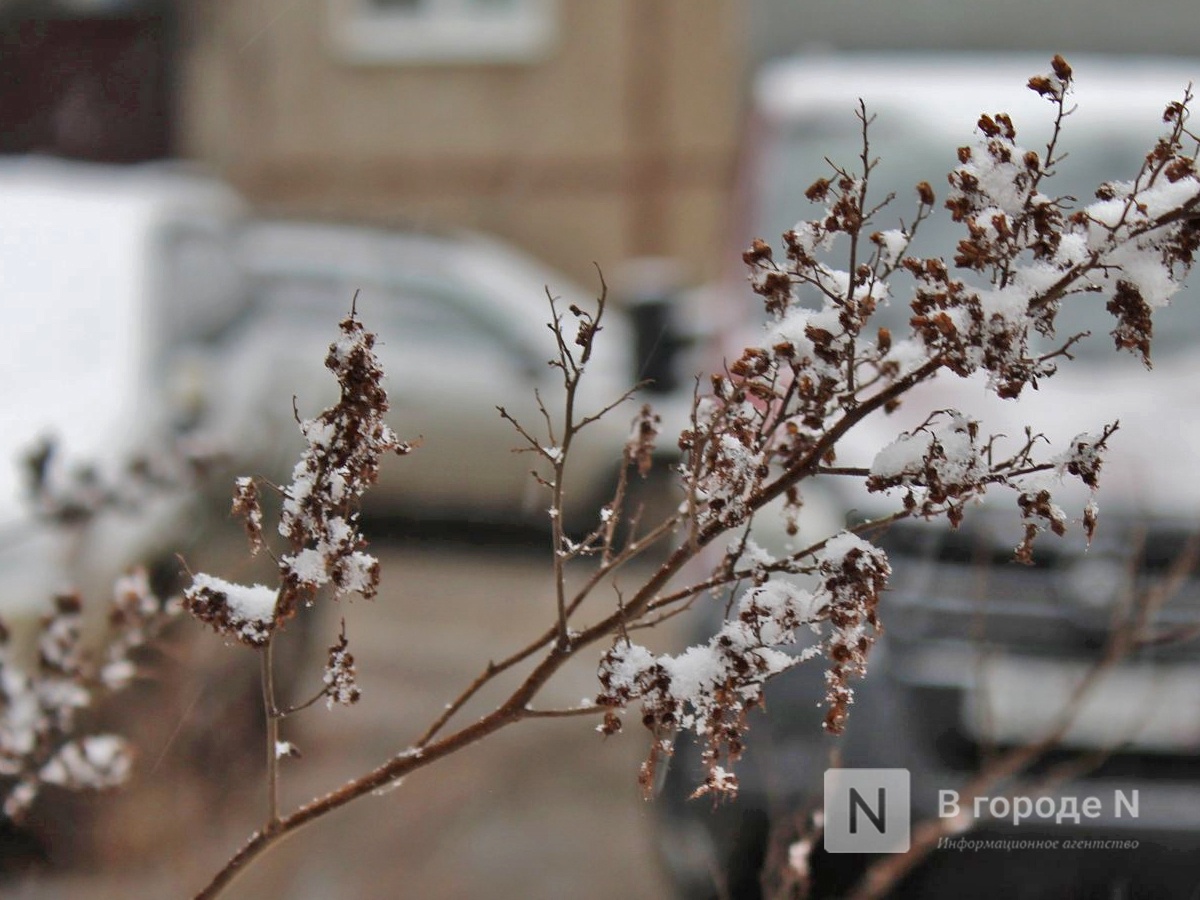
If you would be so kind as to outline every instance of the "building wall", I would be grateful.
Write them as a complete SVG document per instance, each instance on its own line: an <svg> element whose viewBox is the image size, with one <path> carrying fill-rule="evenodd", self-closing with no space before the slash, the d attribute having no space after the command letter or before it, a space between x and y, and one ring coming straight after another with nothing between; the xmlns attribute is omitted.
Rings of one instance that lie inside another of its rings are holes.
<svg viewBox="0 0 1200 900"><path fill-rule="evenodd" d="M594 279L593 260L609 272L630 257L667 254L682 258L696 278L709 276L731 185L741 104L744 31L735 0L559 0L558 42L544 61L516 64L354 64L339 56L331 46L329 0L195 0L185 21L180 142L184 154L211 164L264 208L284 212L436 226L466 226L498 233L580 277Z"/></svg>

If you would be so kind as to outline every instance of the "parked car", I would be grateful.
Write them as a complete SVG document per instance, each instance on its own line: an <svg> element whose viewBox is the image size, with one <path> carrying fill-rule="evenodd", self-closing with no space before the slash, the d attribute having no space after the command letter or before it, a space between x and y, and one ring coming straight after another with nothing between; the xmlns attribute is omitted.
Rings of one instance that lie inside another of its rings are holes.
<svg viewBox="0 0 1200 900"><path fill-rule="evenodd" d="M248 225L241 237L242 257L254 293L254 313L211 366L211 428L238 444L237 465L275 479L286 478L301 446L291 399L302 417L312 416L336 399L336 383L322 365L326 348L353 303L366 327L375 333L391 402L390 423L403 438L421 438L417 452L385 462L379 485L364 499L368 509L437 519L546 522L550 496L529 474L540 463L534 454L516 451L525 441L497 410L501 405L540 441L549 442L537 399L540 395L552 417L561 416L562 373L547 362L555 353L547 291L554 296L570 342L576 333L569 307L595 308L595 295L508 246L478 235L421 233L302 221L264 221ZM577 524L593 523L613 484L636 405L628 403L590 425L571 449L563 516ZM603 332L583 379L576 416L593 415L638 382L631 325L614 302L604 318Z"/></svg>
<svg viewBox="0 0 1200 900"><path fill-rule="evenodd" d="M1012 497L996 497L969 511L961 529L913 522L895 526L881 538L895 571L879 610L885 631L857 688L846 735L834 739L822 733L824 669L813 661L786 675L767 690L767 716L753 719L737 802L720 806L685 799L700 781L698 748L680 737L661 804L660 847L683 897L716 896L713 872L720 872L732 897L756 897L771 822L782 827L820 809L823 776L835 745L845 766L911 770L914 821L937 817L938 790L960 790L992 751L1028 744L1048 733L1083 677L1103 655L1116 605L1133 592L1158 585L1200 527L1200 484L1194 476L1200 439L1200 307L1194 290L1155 314L1154 371L1112 350L1110 318L1100 304L1078 304L1059 316L1059 333L1093 332L1058 376L1015 403L997 400L976 380L944 379L908 399L898 414L855 431L837 449L840 466L870 466L874 454L935 409L957 408L983 420L982 432L1020 435L1026 423L1058 443L1120 419L1101 478L1099 531L1087 550L1077 523L1068 538L1043 537L1032 567L1010 564L1021 530ZM878 227L895 228L918 181L944 186L958 146L970 143L980 112L1010 111L1024 146L1044 147L1054 108L1023 87L1030 76L1048 68L1046 59L835 55L781 61L766 68L756 82L751 139L740 181L743 214L734 237L739 249L756 236L773 241L812 211L803 191L827 170L826 158L853 166L862 150L857 98L864 98L871 121L871 154L882 159L869 184L876 201L894 190L899 203ZM1200 878L1197 860L1171 853L1200 845L1200 648L1193 641L1138 648L1100 681L1050 759L1096 753L1095 765L1062 777L1056 792L1066 797L1106 796L1105 815L1081 821L1092 834L1137 839L1138 851L1077 858L1065 854L997 855L939 852L906 884L906 896L1089 896L1123 885L1124 896L1169 896ZM1060 145L1069 155L1047 192L1087 199L1102 181L1131 178L1162 128L1161 112L1200 74L1200 62L1072 58L1078 87ZM845 480L811 485L801 533L812 540L840 531L848 521L883 511L880 498L849 489ZM723 324L728 359L759 340L761 313L741 274L716 296L709 315ZM1157 628L1190 629L1200 623L1200 584L1188 576L1153 620ZM840 895L869 858L817 853L812 861L823 896ZM924 225L915 253L950 255L957 231L945 210ZM908 331L904 290L898 286L879 319L898 336ZM1137 818L1112 816L1114 790L1141 797ZM786 540L761 519L755 530L760 544L782 548ZM716 604L696 639L705 640L717 629L723 604ZM1078 518L1084 497L1059 499ZM1027 822L1009 833L1032 838L1037 827ZM1050 823L1051 837L1073 837L1067 826ZM1004 823L982 822L983 830L1004 831Z"/></svg>
<svg viewBox="0 0 1200 900"><path fill-rule="evenodd" d="M117 168L20 157L0 163L0 348L0 458L0 615L11 628L47 612L55 592L71 584L107 600L115 578L129 566L186 544L187 525L180 506L187 492L150 490L148 480L163 474L143 467L140 496L124 493L116 504L101 500L107 484L129 481L118 473L134 460L159 457L175 441L189 414L170 392L183 357L219 336L241 312L244 299L230 237L244 205L223 185L182 169L155 165ZM40 504L30 494L35 470L48 488Z"/></svg>

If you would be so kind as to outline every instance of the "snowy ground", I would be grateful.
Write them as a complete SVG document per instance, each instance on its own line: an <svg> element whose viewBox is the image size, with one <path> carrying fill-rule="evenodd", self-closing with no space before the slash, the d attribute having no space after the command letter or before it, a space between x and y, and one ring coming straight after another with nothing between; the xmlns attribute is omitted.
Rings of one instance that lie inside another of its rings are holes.
<svg viewBox="0 0 1200 900"><path fill-rule="evenodd" d="M640 798L634 778L645 744L639 728L605 741L583 719L529 722L415 776L385 796L367 798L302 831L236 885L229 898L531 898L659 898L669 895L652 847L652 809ZM298 743L305 757L284 763L284 807L341 784L403 746L486 662L547 624L554 598L544 555L525 546L477 548L427 543L380 550L385 571L383 592L375 602L330 609L324 630L331 643L344 612L365 698L352 709L313 708L286 737ZM192 679L177 688L180 699L157 715L136 786L119 798L100 798L97 834L100 856L88 874L30 875L7 897L111 898L189 896L259 823L261 786L253 777L261 748L252 736L215 751L211 735L232 728L212 680ZM570 704L595 693L594 662L565 673L551 699ZM180 783L164 776L188 749L200 754L207 777ZM201 646L210 670L246 653L209 637ZM249 778L230 770L228 756L241 752Z"/></svg>

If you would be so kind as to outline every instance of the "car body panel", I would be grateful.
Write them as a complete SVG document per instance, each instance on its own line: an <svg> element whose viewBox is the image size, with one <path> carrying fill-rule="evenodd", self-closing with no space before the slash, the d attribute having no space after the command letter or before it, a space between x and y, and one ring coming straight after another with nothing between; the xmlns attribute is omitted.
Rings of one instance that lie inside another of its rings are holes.
<svg viewBox="0 0 1200 900"><path fill-rule="evenodd" d="M439 518L546 521L551 496L529 473L546 465L496 408L501 406L544 446L550 443L537 398L542 398L560 441L564 376L549 362L557 353L548 325L553 295L571 349L578 352L570 306L594 310L595 297L510 247L474 234L437 235L302 221L262 221L248 227L242 238L244 263L256 287L256 315L214 363L230 386L215 405L215 430L240 436L247 458L278 478L299 448L290 397L302 417L311 416L336 398L336 384L320 364L338 323L354 304L366 327L378 335L377 347L392 407L388 420L403 438L422 440L416 453L387 462L378 485L367 498L368 508ZM577 522L595 522L605 489L613 483L636 407L630 402L588 426L570 452L564 513ZM632 336L619 310L611 305L578 395L576 418L595 414L630 390L636 381Z"/></svg>
<svg viewBox="0 0 1200 900"><path fill-rule="evenodd" d="M66 529L32 520L21 459L48 438L57 444L53 476L92 466L109 480L135 455L155 452L174 439L168 386L174 367L190 345L205 340L238 315L242 299L228 234L245 207L225 185L180 168L152 165L117 168L34 158L14 158L0 164L0 287L4 292L0 333L1 434L0 501L0 615L32 615L48 606L54 591L70 584L109 591L114 577L174 536L182 540L176 513L151 498L138 515L117 514ZM203 243L204 284L199 298L189 292L196 251Z"/></svg>

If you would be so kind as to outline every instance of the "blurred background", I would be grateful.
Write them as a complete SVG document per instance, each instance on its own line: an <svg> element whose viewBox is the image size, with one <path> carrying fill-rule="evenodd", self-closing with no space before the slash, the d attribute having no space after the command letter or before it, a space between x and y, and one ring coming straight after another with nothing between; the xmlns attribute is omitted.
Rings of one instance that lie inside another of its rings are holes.
<svg viewBox="0 0 1200 900"><path fill-rule="evenodd" d="M254 472L283 483L297 449L292 404L309 416L332 398L322 352L355 293L369 327L378 328L400 436L424 436L424 449L387 472L371 513L386 575L377 601L324 612L294 650L315 672L344 612L365 691L359 708L310 714L295 737L305 755L284 778L293 801L329 788L400 748L489 659L542 628L552 607L544 501L495 404L535 422L534 391L553 390L545 292L582 305L599 292L598 266L612 289L613 318L585 400L596 408L645 377L669 427L684 422L695 372L709 369L758 322L739 264L747 240L805 215L777 208L823 173L825 153L853 146L853 98L883 89L890 60L920 61L928 85L1021 53L1012 70L1034 75L1055 51L1111 64L1134 89L1150 68L1181 90L1193 71L1200 21L1183 2L915 0L48 0L0 0L0 261L4 453L15 462L0 478L0 616L31 623L65 578L102 598L117 573L136 561L156 562L161 585L171 586L177 549L218 574L247 578L234 524L223 518L227 479L174 474L137 485L135 503L111 503L131 458L212 459L217 473ZM644 743L636 728L607 742L573 722L534 723L302 833L231 897L664 897L676 877L697 897L721 882L722 858L686 821L660 825L634 783ZM5 835L5 893L23 897L180 896L195 888L257 823L259 741L253 669L237 650L187 627L152 661L131 705L104 711L140 736L142 757L132 788L117 797L47 797L24 831ZM583 526L614 481L629 416L616 415L579 454L567 515ZM17 461L47 437L61 441L32 504ZM932 174L907 166L902 177L939 177L969 134L970 120L940 147L920 143L909 160L932 158ZM905 106L910 136L946 125L933 91ZM565 703L595 692L587 664L563 680ZM1153 122L1171 95L1136 95ZM641 500L673 503L669 487L658 483ZM659 845L666 826L676 837L664 868ZM683 625L663 638L665 647L693 636ZM786 57L816 68L790 77ZM1130 174L1095 163L1097 179ZM839 110L815 109L836 93ZM675 460L665 439L659 466Z"/></svg>

